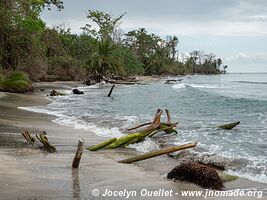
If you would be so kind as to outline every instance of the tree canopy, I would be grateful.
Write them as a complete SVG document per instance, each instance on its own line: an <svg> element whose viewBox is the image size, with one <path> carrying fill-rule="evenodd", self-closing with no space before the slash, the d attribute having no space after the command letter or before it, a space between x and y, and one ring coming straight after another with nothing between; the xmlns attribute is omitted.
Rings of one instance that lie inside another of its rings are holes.
<svg viewBox="0 0 267 200"><path fill-rule="evenodd" d="M145 28L141 28L124 33L119 27L126 12L116 17L110 14L96 10L89 10L87 15L88 23L83 26L81 34L73 34L70 29L66 29L61 26L50 28L46 27L45 22L40 18L41 12L45 9L51 10L54 7L60 11L64 8L63 1L57 0L0 0L0 71L9 72L18 70L27 73L32 80L41 80L47 75L54 75L69 80L85 79L87 76L94 75L108 76L113 74L128 75L135 75L139 74L148 75L199 73L208 74L226 73L227 67L220 58L216 58L215 54L195 50L186 55L180 54L178 50L179 38L174 35L163 38L155 34L148 32ZM96 25L96 29L92 28Z"/></svg>

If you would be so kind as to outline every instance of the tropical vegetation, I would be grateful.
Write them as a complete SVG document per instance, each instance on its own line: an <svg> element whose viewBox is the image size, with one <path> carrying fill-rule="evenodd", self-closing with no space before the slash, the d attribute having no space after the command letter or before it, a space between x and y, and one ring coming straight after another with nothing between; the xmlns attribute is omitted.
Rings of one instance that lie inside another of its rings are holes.
<svg viewBox="0 0 267 200"><path fill-rule="evenodd" d="M87 16L89 23L81 27L81 34L73 34L70 29L65 29L64 26L57 26L49 29L39 15L46 9L64 9L62 0L0 0L0 72L11 73L20 71L26 74L33 81L45 80L46 76L52 76L66 80L81 80L96 76L125 75L123 76L140 75L164 75L169 74L173 75L193 73L210 74L214 74L225 73L227 66L222 64L222 60L213 54L195 50L188 54L182 54L177 52L179 41L178 36L167 36L164 38L152 33L147 32L146 28L141 28L124 33L119 26L125 14L115 17L110 14L95 10L89 10ZM96 24L98 28L94 30L92 22ZM25 80L26 76L18 76Z"/></svg>

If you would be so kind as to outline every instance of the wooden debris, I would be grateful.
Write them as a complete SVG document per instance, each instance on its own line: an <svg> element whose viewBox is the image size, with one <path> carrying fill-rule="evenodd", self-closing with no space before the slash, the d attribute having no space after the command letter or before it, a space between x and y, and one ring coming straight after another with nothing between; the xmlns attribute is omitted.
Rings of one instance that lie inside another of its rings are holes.
<svg viewBox="0 0 267 200"><path fill-rule="evenodd" d="M107 97L111 97L111 95L115 86L115 84L113 84L107 96Z"/></svg>
<svg viewBox="0 0 267 200"><path fill-rule="evenodd" d="M127 163L127 164L139 161L144 160L158 156L170 153L177 151L184 150L186 149L195 147L198 144L196 143L191 143L187 144L179 146L175 146L166 148L152 152L148 153L138 156L137 156L127 159L118 162L123 163Z"/></svg>
<svg viewBox="0 0 267 200"><path fill-rule="evenodd" d="M240 124L240 121L237 121L237 122L226 124L219 126L217 127L219 128L229 130Z"/></svg>
<svg viewBox="0 0 267 200"><path fill-rule="evenodd" d="M166 133L175 132L175 131L174 127L178 124L176 123L161 123L160 121L162 113L162 110L158 109L152 122L146 123L138 126L138 128L143 126L148 125L145 129L140 131L123 136L111 142L111 140L108 140L104 142L94 146L95 147L98 147L95 150L103 149L111 149L115 148L128 146L128 145L136 143L143 141L145 137L150 136L150 137L161 131L165 131ZM136 127L135 127L130 130L137 129ZM89 146L88 150L92 150ZM168 118L169 118L170 121L170 115ZM98 148L99 146L102 148ZM94 152L94 148L93 147L93 150Z"/></svg>
<svg viewBox="0 0 267 200"><path fill-rule="evenodd" d="M75 157L74 158L72 163L72 167L74 168L78 168L80 163L81 158L84 148L84 141L83 139L79 139L77 148Z"/></svg>
<svg viewBox="0 0 267 200"><path fill-rule="evenodd" d="M42 133L38 135L39 134L36 134L36 138L44 145L44 149L51 153L56 152L56 150L55 146L54 146L48 142L48 139L45 132Z"/></svg>
<svg viewBox="0 0 267 200"><path fill-rule="evenodd" d="M170 172L168 173L167 178L176 180L192 182L196 184L205 188L210 188L220 190L224 187L223 182L220 178L217 172L212 168L208 166L197 163L190 162L188 163L183 163L180 165L176 167Z"/></svg>
<svg viewBox="0 0 267 200"><path fill-rule="evenodd" d="M184 79L169 79L171 80L166 80L165 84L173 84L173 83L178 81L182 81Z"/></svg>
<svg viewBox="0 0 267 200"><path fill-rule="evenodd" d="M32 145L34 145L35 140L27 130L22 133L22 134L26 141L30 143Z"/></svg>
<svg viewBox="0 0 267 200"><path fill-rule="evenodd" d="M92 146L87 148L87 150L94 151L95 151L104 147L112 143L118 139L115 138L113 138L97 145Z"/></svg>
<svg viewBox="0 0 267 200"><path fill-rule="evenodd" d="M66 94L59 92L55 90L53 90L50 92L50 96L62 96L66 95Z"/></svg>

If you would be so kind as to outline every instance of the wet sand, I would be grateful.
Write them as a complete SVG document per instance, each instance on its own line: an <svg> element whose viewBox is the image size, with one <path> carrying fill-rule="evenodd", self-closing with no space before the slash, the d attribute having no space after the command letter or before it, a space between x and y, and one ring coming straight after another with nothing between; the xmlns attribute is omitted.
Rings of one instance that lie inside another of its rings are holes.
<svg viewBox="0 0 267 200"><path fill-rule="evenodd" d="M101 195L108 189L112 191L119 190L136 191L138 196L133 196L127 199L201 199L198 197L183 197L174 193L178 193L183 190L205 190L193 184L177 182L166 180L165 175L177 165L178 161L167 156L163 156L129 165L116 162L118 161L140 153L128 148L95 152L85 151L82 157L80 168L73 170L71 165L76 149L78 138L85 138L85 146L89 146L105 140L105 139L83 130L79 130L53 123L54 116L25 111L16 108L22 106L44 105L50 102L45 96L52 88L63 89L63 90L75 87L80 84L68 82L63 88L61 83L37 83L36 95L0 94L0 157L0 199L126 199L126 197L105 197ZM39 150L34 149L26 143L20 133L26 129L36 133L44 130L47 132L49 139L57 148L57 152L52 154L48 154ZM247 188L267 188L265 184L258 183L243 179L238 179L237 181L226 183L226 189ZM140 190L145 189L152 191L157 191L160 189L168 191L173 190L173 196L145 197L140 197ZM97 197L92 195L93 189L98 189L101 193ZM39 88L44 88L46 91L40 92ZM266 196L260 199L267 199ZM252 197L248 199L256 199Z"/></svg>

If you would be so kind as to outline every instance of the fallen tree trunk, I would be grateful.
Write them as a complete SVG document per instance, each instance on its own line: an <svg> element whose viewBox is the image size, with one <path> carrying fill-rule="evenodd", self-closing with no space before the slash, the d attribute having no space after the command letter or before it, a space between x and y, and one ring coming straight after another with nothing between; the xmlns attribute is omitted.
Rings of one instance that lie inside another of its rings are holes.
<svg viewBox="0 0 267 200"><path fill-rule="evenodd" d="M106 81L108 83L114 84L118 84L133 85L137 83L138 82L128 81L120 81L112 80L104 79L104 81Z"/></svg>
<svg viewBox="0 0 267 200"><path fill-rule="evenodd" d="M130 129L131 130L147 125L149 126L143 130L123 136L119 138L115 138L111 139L99 144L92 147L87 148L88 150L93 151L101 149L111 149L121 147L125 147L131 144L137 143L142 141L148 136L152 137L152 136L161 131L165 131L166 133L175 132L174 127L175 127L177 123L170 123L170 115L168 111L169 110L166 110L167 114L167 123L161 123L160 120L162 114L162 110L158 109L152 122L146 123Z"/></svg>
<svg viewBox="0 0 267 200"><path fill-rule="evenodd" d="M195 147L198 144L196 143L191 143L187 144L179 146L175 146L166 148L156 151L145 154L138 156L137 156L127 159L118 162L123 163L127 163L127 164L139 161L144 160L158 156L170 153L177 151L184 150L186 149Z"/></svg>
<svg viewBox="0 0 267 200"><path fill-rule="evenodd" d="M229 130L240 124L240 121L237 121L237 122L226 124L219 126L217 127L219 128Z"/></svg>
<svg viewBox="0 0 267 200"><path fill-rule="evenodd" d="M105 147L110 144L117 140L116 138L112 138L112 139L105 141L97 145L92 146L87 148L87 150L94 151L95 151L104 147Z"/></svg>
<svg viewBox="0 0 267 200"><path fill-rule="evenodd" d="M184 79L169 79L171 80L166 80L165 84L173 84L173 82L182 81Z"/></svg>
<svg viewBox="0 0 267 200"><path fill-rule="evenodd" d="M72 163L72 167L74 168L78 168L80 163L81 157L83 152L84 146L84 141L83 139L79 139L77 148L75 157L74 158Z"/></svg>

